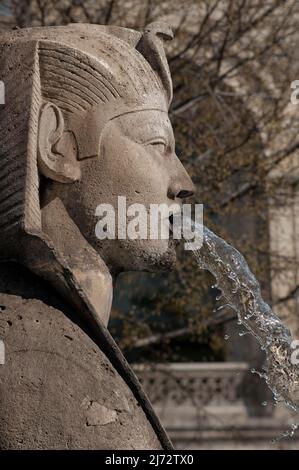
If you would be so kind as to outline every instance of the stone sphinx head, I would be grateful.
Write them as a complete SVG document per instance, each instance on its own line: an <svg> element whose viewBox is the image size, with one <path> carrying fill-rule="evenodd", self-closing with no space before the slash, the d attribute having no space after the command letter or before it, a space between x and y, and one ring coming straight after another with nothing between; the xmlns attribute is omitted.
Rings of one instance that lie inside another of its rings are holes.
<svg viewBox="0 0 299 470"><path fill-rule="evenodd" d="M123 28L92 25L71 25L64 27L39 28L11 31L0 36L0 74L6 88L6 104L0 107L1 133L0 164L0 251L2 260L11 259L22 263L51 282L63 293L72 292L71 298L78 296L95 309L103 322L107 323L111 297L111 273L127 270L155 270L172 268L175 260L175 248L170 240L132 240L128 239L100 240L95 236L96 208L99 204L112 204L117 209L118 196L126 196L127 204L142 203L149 209L150 204L169 204L193 194L192 182L175 154L173 132L168 116L168 110L172 97L172 83L163 47L163 40L171 39L171 31L164 24L154 23L141 33Z"/></svg>

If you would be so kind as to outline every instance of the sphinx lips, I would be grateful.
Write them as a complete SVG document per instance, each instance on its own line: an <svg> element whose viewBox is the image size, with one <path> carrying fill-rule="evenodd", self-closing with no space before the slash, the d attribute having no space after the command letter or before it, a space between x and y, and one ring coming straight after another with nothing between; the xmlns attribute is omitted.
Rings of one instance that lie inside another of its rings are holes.
<svg viewBox="0 0 299 470"><path fill-rule="evenodd" d="M169 238L175 246L179 245L180 241L180 239L178 238L174 238L173 235L173 231L174 215L170 215L172 216L169 216Z"/></svg>

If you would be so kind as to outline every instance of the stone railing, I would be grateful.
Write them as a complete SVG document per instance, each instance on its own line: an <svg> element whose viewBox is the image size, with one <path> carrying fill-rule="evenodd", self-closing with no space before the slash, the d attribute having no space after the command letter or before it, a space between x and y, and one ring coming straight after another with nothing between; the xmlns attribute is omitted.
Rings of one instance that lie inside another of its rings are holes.
<svg viewBox="0 0 299 470"><path fill-rule="evenodd" d="M299 434L291 439L278 440L274 445L270 441L282 435L289 427L290 423L297 422L297 417L293 417L286 411L286 407L276 407L275 414L265 417L251 416L246 407L243 398L242 382L246 374L250 374L249 365L241 362L225 362L221 363L174 363L166 365L148 365L140 364L133 367L163 424L170 436L176 449L260 449L299 448Z"/></svg>
<svg viewBox="0 0 299 470"><path fill-rule="evenodd" d="M14 24L13 18L11 16L3 15L0 14L0 31L2 30L11 28Z"/></svg>
<svg viewBox="0 0 299 470"><path fill-rule="evenodd" d="M240 401L239 389L244 373L248 372L248 364L239 362L234 363L230 362L225 362L221 363L179 363L148 365L134 365L134 369L154 405L169 402L179 405L189 403L197 404L202 406L233 405Z"/></svg>

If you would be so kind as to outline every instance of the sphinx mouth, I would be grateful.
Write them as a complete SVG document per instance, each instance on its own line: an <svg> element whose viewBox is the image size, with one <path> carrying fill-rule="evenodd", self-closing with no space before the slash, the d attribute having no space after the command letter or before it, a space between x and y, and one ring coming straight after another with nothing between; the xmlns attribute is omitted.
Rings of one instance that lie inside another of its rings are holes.
<svg viewBox="0 0 299 470"><path fill-rule="evenodd" d="M173 237L173 228L175 221L174 221L176 216L179 216L177 215L181 213L179 211L178 213L170 215L168 219L169 219L169 241L170 239L175 246L176 246L180 244L180 239L176 238Z"/></svg>
<svg viewBox="0 0 299 470"><path fill-rule="evenodd" d="M169 222L169 226L172 233L173 231L173 227L175 223L178 223L178 221L181 221L181 215L182 215L181 211L178 211L172 214L168 217Z"/></svg>
<svg viewBox="0 0 299 470"><path fill-rule="evenodd" d="M169 216L169 222L170 230L172 233L173 229L172 231L173 227L173 222L174 218L173 214Z"/></svg>

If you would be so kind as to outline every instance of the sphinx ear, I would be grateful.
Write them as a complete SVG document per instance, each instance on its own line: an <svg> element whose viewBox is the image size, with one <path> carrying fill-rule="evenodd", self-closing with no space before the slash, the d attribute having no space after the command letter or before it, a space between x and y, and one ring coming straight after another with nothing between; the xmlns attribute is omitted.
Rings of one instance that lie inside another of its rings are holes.
<svg viewBox="0 0 299 470"><path fill-rule="evenodd" d="M76 140L74 134L70 131L66 131L63 116L59 108L54 104L49 102L42 107L39 120L38 145L38 163L39 171L45 176L55 181L63 183L69 183L80 179L81 174L79 161L77 159L77 153L78 153Z"/></svg>

